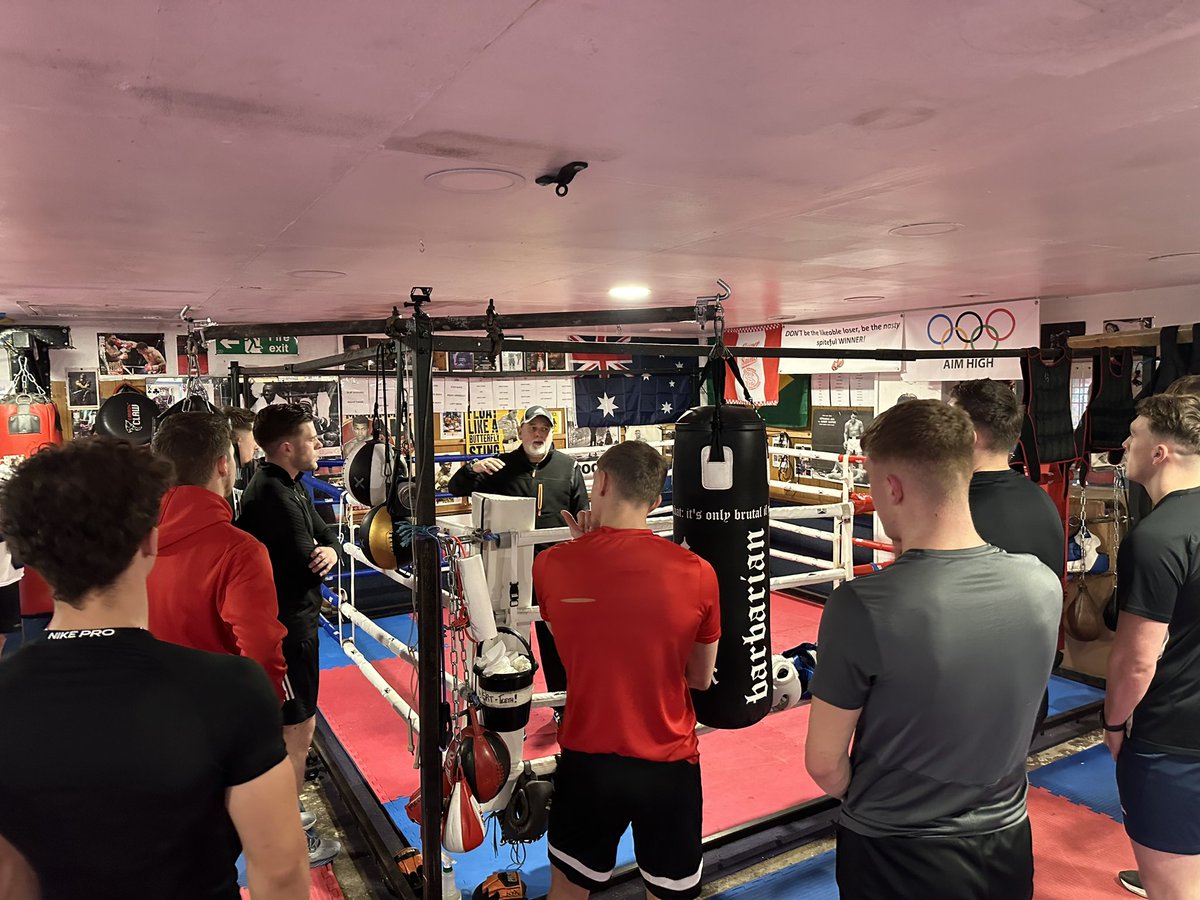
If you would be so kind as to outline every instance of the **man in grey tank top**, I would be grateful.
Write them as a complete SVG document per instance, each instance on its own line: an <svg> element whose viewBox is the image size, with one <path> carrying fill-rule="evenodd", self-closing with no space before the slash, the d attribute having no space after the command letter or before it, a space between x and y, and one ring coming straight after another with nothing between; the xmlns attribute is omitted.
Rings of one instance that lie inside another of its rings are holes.
<svg viewBox="0 0 1200 900"><path fill-rule="evenodd" d="M871 490L880 520L896 548L897 562L880 572L843 584L828 599L819 631L820 661L812 684L813 698L806 748L806 767L821 788L843 801L838 831L837 878L842 898L1032 898L1033 891L1032 845L1026 805L1025 756L1055 651L1062 588L1052 572L1033 556L1007 553L984 542L974 528L967 495L973 467L974 428L967 413L940 401L918 400L896 406L875 419L862 438Z"/></svg>

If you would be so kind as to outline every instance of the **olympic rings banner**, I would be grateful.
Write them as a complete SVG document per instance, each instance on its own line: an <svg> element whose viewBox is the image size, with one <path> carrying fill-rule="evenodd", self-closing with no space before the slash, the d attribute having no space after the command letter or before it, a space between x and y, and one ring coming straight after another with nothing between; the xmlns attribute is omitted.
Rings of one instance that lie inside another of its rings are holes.
<svg viewBox="0 0 1200 900"><path fill-rule="evenodd" d="M977 350L982 352L1002 349L1007 350L1038 346L1040 341L1040 308L1038 299L905 312L905 350ZM910 361L905 364L904 379L918 381L958 381L984 378L1021 379L1019 358L996 358L980 356L945 359L930 359Z"/></svg>
<svg viewBox="0 0 1200 900"><path fill-rule="evenodd" d="M901 350L903 346L902 315L892 315L875 318L854 320L825 324L784 324L782 340L782 347L796 349L848 349L868 351L883 350ZM901 371L901 362L865 359L819 358L787 358L780 360L779 372L787 374L864 373L897 372Z"/></svg>

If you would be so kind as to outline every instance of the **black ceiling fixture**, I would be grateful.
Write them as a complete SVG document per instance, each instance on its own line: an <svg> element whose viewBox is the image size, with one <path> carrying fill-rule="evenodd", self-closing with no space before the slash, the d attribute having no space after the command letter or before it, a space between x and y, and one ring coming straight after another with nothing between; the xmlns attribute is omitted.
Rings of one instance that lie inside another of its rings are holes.
<svg viewBox="0 0 1200 900"><path fill-rule="evenodd" d="M568 194L568 186L577 174L588 167L588 162L575 161L566 164L560 168L556 174L543 175L535 180L538 185L556 185L555 192L557 196L564 197Z"/></svg>

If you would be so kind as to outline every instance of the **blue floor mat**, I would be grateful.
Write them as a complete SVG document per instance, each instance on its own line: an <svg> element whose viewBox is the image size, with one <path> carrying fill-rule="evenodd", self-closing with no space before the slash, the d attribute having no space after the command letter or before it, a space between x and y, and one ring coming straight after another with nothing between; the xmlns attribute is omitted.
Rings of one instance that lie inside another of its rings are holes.
<svg viewBox="0 0 1200 900"><path fill-rule="evenodd" d="M790 900L837 900L839 894L835 878L835 851L828 851L819 855L766 876L713 895L709 900L779 900L784 897Z"/></svg>
<svg viewBox="0 0 1200 900"><path fill-rule="evenodd" d="M1105 745L1097 746L1049 764L1030 773L1030 783L1060 797L1084 806L1093 811L1110 817L1119 822L1123 822L1115 778L1115 765Z"/></svg>
<svg viewBox="0 0 1200 900"><path fill-rule="evenodd" d="M1058 676L1051 676L1049 684L1049 693L1050 697L1048 715L1053 716L1079 708L1104 699L1104 694L1102 690Z"/></svg>
<svg viewBox="0 0 1200 900"><path fill-rule="evenodd" d="M404 614L385 617L375 620L375 624L406 643L415 646L417 639L416 631L411 615ZM320 633L320 669L335 668L353 664L331 636L323 630ZM374 662L387 659L394 658L394 654L360 629L356 633L356 647L368 661ZM345 634L349 635L352 627L350 623L344 623Z"/></svg>
<svg viewBox="0 0 1200 900"><path fill-rule="evenodd" d="M510 854L511 846L503 844L493 851L493 835L498 833L499 824L491 820L488 824L488 834L483 844L475 850L464 854L451 854L455 863L456 883L459 889L470 893L493 872L515 868ZM519 867L530 897L544 896L550 888L550 870L546 839L544 835L539 841L524 846L525 860ZM420 828L406 816L404 808L408 798L402 798L384 805L387 813L411 846L420 846ZM628 829L618 845L616 868L634 863L632 831Z"/></svg>

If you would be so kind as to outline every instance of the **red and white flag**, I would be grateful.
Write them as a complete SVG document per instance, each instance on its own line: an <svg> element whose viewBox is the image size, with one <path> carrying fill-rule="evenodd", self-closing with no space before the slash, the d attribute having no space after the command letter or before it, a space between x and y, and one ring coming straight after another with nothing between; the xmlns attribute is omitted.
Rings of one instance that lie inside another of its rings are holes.
<svg viewBox="0 0 1200 900"><path fill-rule="evenodd" d="M746 386L755 404L770 405L779 403L779 357L737 357L737 363ZM777 348L781 347L782 325L775 325L752 328L732 329L725 331L725 344L731 347L748 348ZM733 376L732 372L728 372L725 385L725 402L745 404L745 399L741 387Z"/></svg>

